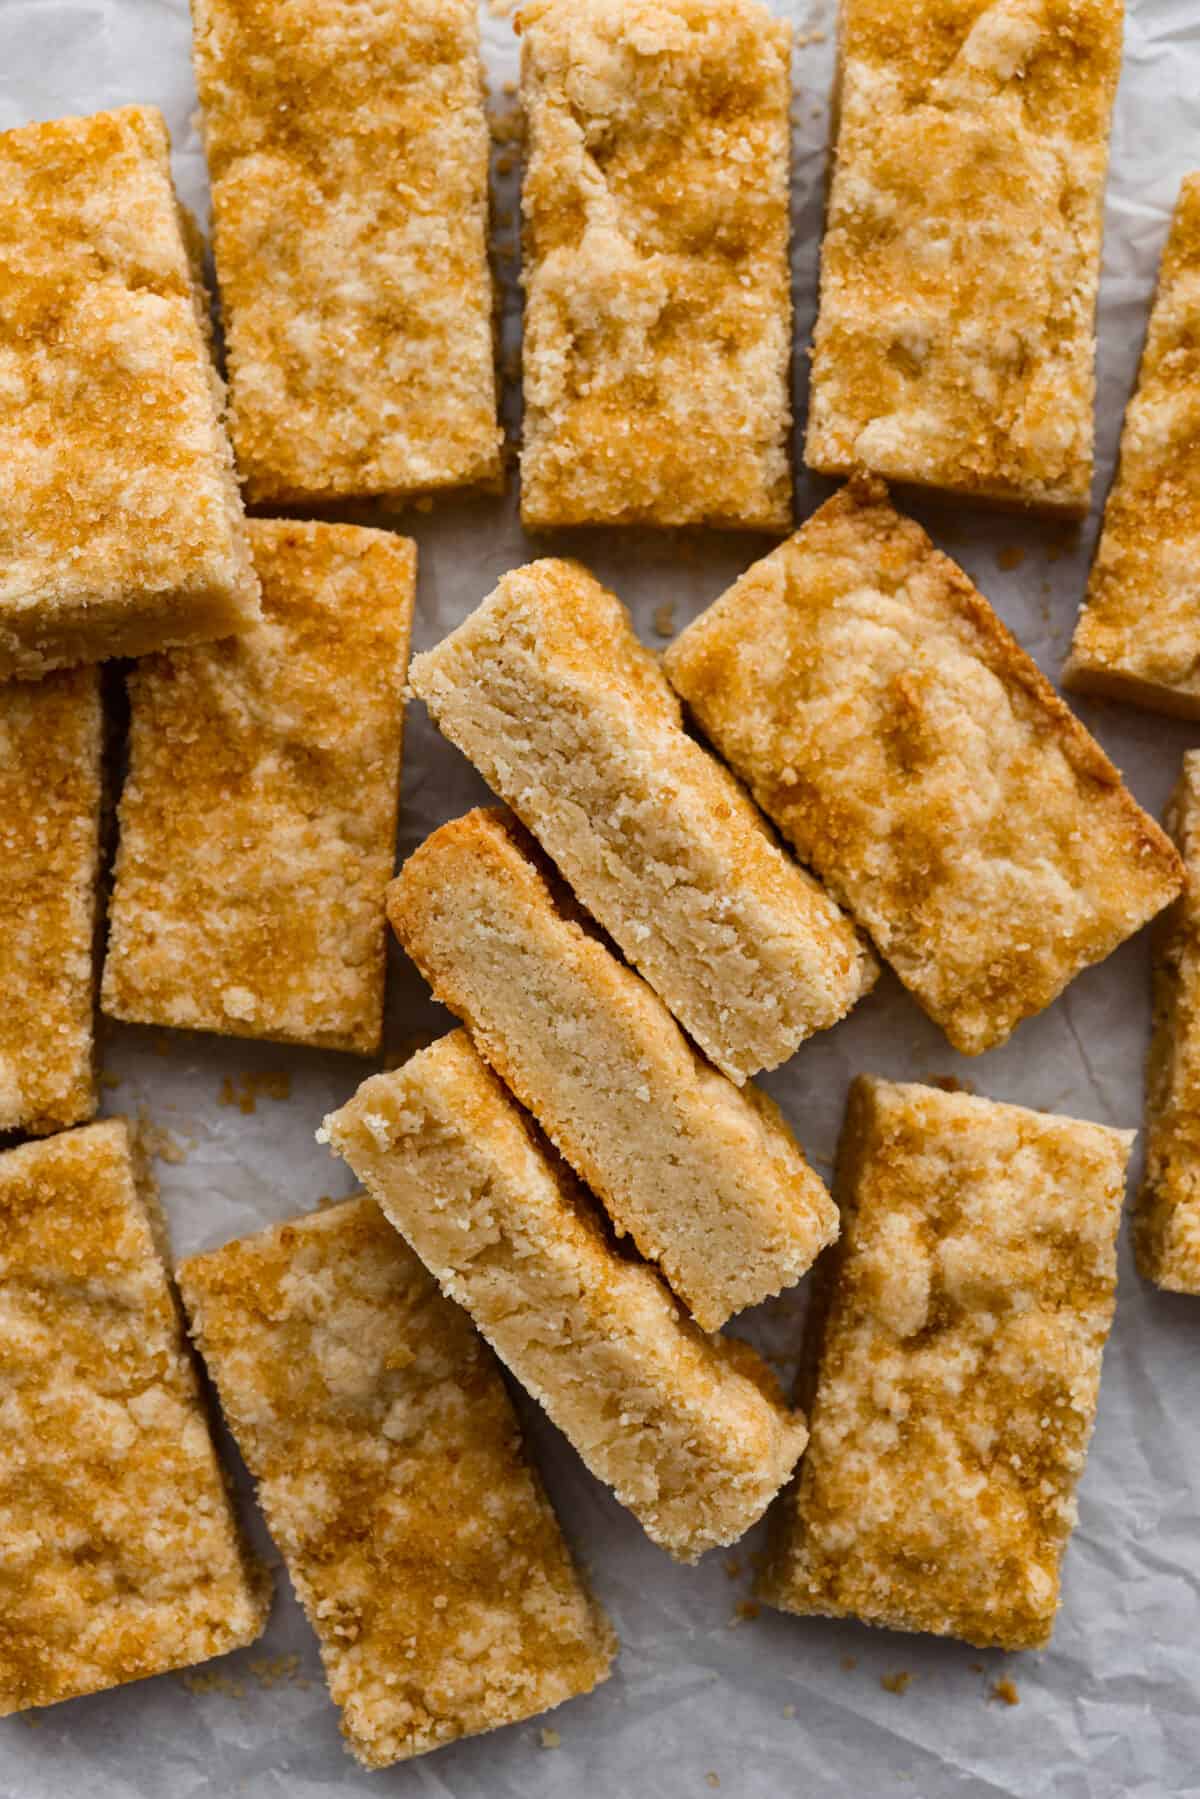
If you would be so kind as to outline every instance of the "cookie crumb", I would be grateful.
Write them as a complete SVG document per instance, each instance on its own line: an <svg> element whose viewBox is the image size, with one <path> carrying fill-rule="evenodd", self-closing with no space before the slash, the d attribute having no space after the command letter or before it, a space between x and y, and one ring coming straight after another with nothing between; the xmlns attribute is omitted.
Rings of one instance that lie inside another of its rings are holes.
<svg viewBox="0 0 1200 1799"><path fill-rule="evenodd" d="M671 638L675 632L675 607L673 601L664 601L655 608L652 620L654 632L662 638Z"/></svg>
<svg viewBox="0 0 1200 1799"><path fill-rule="evenodd" d="M1015 1706L1019 1704L1019 1693L1013 1681L1008 1678L1004 1678L994 1683L991 1690L991 1699L1000 1701L1009 1706Z"/></svg>
<svg viewBox="0 0 1200 1799"><path fill-rule="evenodd" d="M715 1771L709 1770L705 1776L706 1782L709 1787L715 1789L720 1787L721 1783L719 1774Z"/></svg>
<svg viewBox="0 0 1200 1799"><path fill-rule="evenodd" d="M882 1676L879 1683L883 1689L898 1696L903 1695L911 1684L913 1679L912 1674L907 1671L899 1671L892 1674Z"/></svg>
<svg viewBox="0 0 1200 1799"><path fill-rule="evenodd" d="M544 1726L539 1732L541 1747L547 1750L558 1749L561 1745L561 1735L557 1730Z"/></svg>
<svg viewBox="0 0 1200 1799"><path fill-rule="evenodd" d="M850 1655L842 1655L840 1665L842 1670L847 1672L852 1671L858 1666L857 1657Z"/></svg>
<svg viewBox="0 0 1200 1799"><path fill-rule="evenodd" d="M782 1716L786 1719L790 1720L795 1718L796 1714L796 1706L792 1703L788 1703L783 1707Z"/></svg>
<svg viewBox="0 0 1200 1799"><path fill-rule="evenodd" d="M1026 552L1022 546L1003 546L999 551L996 558L999 568L1004 571L1010 572L1020 567L1024 560Z"/></svg>

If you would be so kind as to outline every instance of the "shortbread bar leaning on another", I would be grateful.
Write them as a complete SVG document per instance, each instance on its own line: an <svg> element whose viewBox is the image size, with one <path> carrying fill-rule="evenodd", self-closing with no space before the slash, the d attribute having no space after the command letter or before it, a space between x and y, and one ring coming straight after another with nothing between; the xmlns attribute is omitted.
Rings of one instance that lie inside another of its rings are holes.
<svg viewBox="0 0 1200 1799"><path fill-rule="evenodd" d="M1169 840L1122 786L1118 773L961 570L889 504L882 484L862 480L837 493L787 543L755 565L666 651L665 670L702 728L805 860L871 936L875 946L957 1049L972 1055L1001 1043L1022 1019L1045 1008L1081 969L1101 960L1170 901L1181 888L1182 868Z"/></svg>
<svg viewBox="0 0 1200 1799"><path fill-rule="evenodd" d="M652 989L577 918L569 894L531 860L532 845L502 813L478 810L438 829L407 861L389 890L388 913L397 935L440 999L466 1023L477 1047L607 1209L619 1234L630 1234L642 1255L656 1263L704 1330L715 1330L734 1313L795 1283L837 1233L836 1211L823 1184L808 1166L776 1107L750 1083L740 1090L698 1056Z"/></svg>
<svg viewBox="0 0 1200 1799"><path fill-rule="evenodd" d="M1114 1308L1117 1231L1132 1133L934 1089L860 1078L852 1088L838 1161L837 1188L845 1232L831 1289L826 1294L808 1450L794 1487L780 1500L762 1597L787 1611L857 1617L873 1625L957 1636L982 1647L1037 1648L1048 1642L1058 1605L1061 1556L1076 1518L1075 1493L1094 1419L1102 1354Z"/></svg>
<svg viewBox="0 0 1200 1799"><path fill-rule="evenodd" d="M448 1301L371 1201L361 1196L187 1260L178 1273L195 1334L299 1597L313 1627L348 1746L363 1766L379 1768L469 1735L529 1717L591 1689L606 1677L617 1645L606 1619L576 1572L539 1479L522 1454L518 1423L495 1361L462 1312Z"/></svg>
<svg viewBox="0 0 1200 1799"><path fill-rule="evenodd" d="M353 496L403 496L462 485L499 486L501 463L493 341L493 293L487 253L488 143L476 0L386 0L386 4L354 5L334 0L193 0L195 68L213 190L214 248L227 343L234 444L251 502L323 504Z"/></svg>
<svg viewBox="0 0 1200 1799"><path fill-rule="evenodd" d="M602 1230L594 1203L481 1060L465 1032L457 1031L410 1059L401 1069L369 1078L319 1134L342 1155L450 1296L465 1307L506 1364L570 1439L594 1474L611 1485L656 1543L684 1562L743 1536L789 1476L806 1438L802 1416L789 1412L765 1363L744 1342L706 1337L682 1314L654 1271L618 1253Z"/></svg>
<svg viewBox="0 0 1200 1799"><path fill-rule="evenodd" d="M712 525L785 531L793 519L789 454L791 305L789 261L790 30L755 0L526 0L518 16L528 151L523 192L525 274L523 521L530 529L582 524Z"/></svg>
<svg viewBox="0 0 1200 1799"><path fill-rule="evenodd" d="M1167 825L1183 856L1188 878L1184 893L1156 925L1154 935L1154 1020L1147 1074L1146 1121L1146 1168L1135 1215L1134 1242L1140 1270L1146 1277L1171 1290L1200 1295L1200 751L1185 753L1181 774L1168 810Z"/></svg>
<svg viewBox="0 0 1200 1799"><path fill-rule="evenodd" d="M404 537L354 526L252 519L248 531L263 586L263 621L240 638L148 659L131 674L130 770L123 791L102 1005L110 1015L129 1020L373 1054L381 1039L386 948L385 891L394 866L405 682L415 577L415 547Z"/></svg>
<svg viewBox="0 0 1200 1799"><path fill-rule="evenodd" d="M1063 682L1076 691L1124 699L1164 713L1200 719L1200 600L1194 575L1200 555L1200 481L1197 477L1196 444L1200 429L1200 178L1197 172L1183 181L1163 261L1136 388L1124 418L1117 476L1107 502L1100 539Z"/></svg>
<svg viewBox="0 0 1200 1799"><path fill-rule="evenodd" d="M245 540L241 502L222 420L223 392L210 355L210 329L194 228L179 207L172 185L165 125L155 108L129 107L110 113L32 125L0 134L0 522L0 679L38 676L57 666L141 654L169 645L222 637L245 628L257 616L257 587Z"/></svg>
<svg viewBox="0 0 1200 1799"><path fill-rule="evenodd" d="M786 1060L806 1037L838 1021L874 981L878 967L855 929L828 895L774 843L740 784L682 729L679 702L652 655L639 644L622 604L575 562L542 560L505 575L492 595L438 647L413 661L411 684L445 734L467 755L531 830L569 884L711 1060L736 1082Z"/></svg>
<svg viewBox="0 0 1200 1799"><path fill-rule="evenodd" d="M808 466L827 474L848 474L860 466L891 479L1001 503L1082 516L1088 507L1093 462L1095 321L1110 117L1121 61L1121 0L965 0L843 0L837 142L823 249L806 452Z"/></svg>
<svg viewBox="0 0 1200 1799"><path fill-rule="evenodd" d="M255 1641L265 1626L270 1580L249 1558L235 1521L164 1263L167 1242L155 1194L123 1120L109 1120L0 1154L0 1364L5 1372L0 1438L0 1714L41 1706L206 1660Z"/></svg>
<svg viewBox="0 0 1200 1799"><path fill-rule="evenodd" d="M95 953L102 791L102 718L98 670L86 667L52 673L39 682L10 682L0 687L0 1042L0 1132L17 1129L40 1135L86 1120L95 1111L94 1030Z"/></svg>

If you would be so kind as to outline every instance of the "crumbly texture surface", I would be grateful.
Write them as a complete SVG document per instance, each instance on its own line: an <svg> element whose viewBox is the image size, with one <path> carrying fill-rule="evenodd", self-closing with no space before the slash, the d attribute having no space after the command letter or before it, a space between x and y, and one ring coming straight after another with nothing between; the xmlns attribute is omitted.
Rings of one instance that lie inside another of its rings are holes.
<svg viewBox="0 0 1200 1799"><path fill-rule="evenodd" d="M0 1715L47 1704L208 1659L256 1640L265 1624L271 1586L242 1545L164 1263L165 1228L123 1120L108 1120L0 1155Z"/></svg>
<svg viewBox="0 0 1200 1799"><path fill-rule="evenodd" d="M226 332L234 441L249 500L326 503L349 496L402 495L462 485L499 485L501 466L493 340L493 292L487 252L488 146L475 0L193 0L195 66L213 191L214 247Z"/></svg>
<svg viewBox="0 0 1200 1799"><path fill-rule="evenodd" d="M871 1624L957 1636L983 1647L1036 1648L1048 1642L1058 1606L1061 1557L1076 1516L1075 1493L1094 1419L1102 1352L1114 1310L1117 1230L1132 1134L959 1094L861 1077L852 1088L838 1162L837 1193L845 1225L839 1263L826 1303L808 1450L795 1486L780 1503L763 1596L787 1611L857 1617Z"/></svg>
<svg viewBox="0 0 1200 1799"><path fill-rule="evenodd" d="M1200 752L1188 751L1168 810L1167 825L1184 859L1188 882L1182 895L1155 927L1153 966L1153 1029L1147 1071L1146 1124L1146 1166L1134 1222L1134 1244L1140 1269L1144 1276L1171 1290L1200 1294Z"/></svg>
<svg viewBox="0 0 1200 1799"><path fill-rule="evenodd" d="M867 930L879 951L957 1049L972 1055L1002 1042L1022 1019L1046 1007L1081 969L1101 960L1176 896L1183 874L1172 844L1121 784L1119 774L960 569L890 505L881 484L860 480L840 492L776 552L757 563L668 649L665 670L703 729L806 861Z"/></svg>
<svg viewBox="0 0 1200 1799"><path fill-rule="evenodd" d="M640 645L622 604L576 562L543 560L506 574L488 600L434 650L414 660L410 683L446 735L465 752L536 837L576 894L713 1062L736 1082L786 1060L807 1036L839 1020L874 981L878 967L854 927L819 885L778 848L739 783L681 727L680 705L653 656Z"/></svg>
<svg viewBox="0 0 1200 1799"><path fill-rule="evenodd" d="M227 635L249 625L257 614L257 587L245 540L241 503L222 419L223 391L209 353L207 304L188 245L194 228L184 220L171 183L166 127L155 108L129 107L119 111L32 125L0 134L0 678L41 676L48 669Z"/></svg>
<svg viewBox="0 0 1200 1799"><path fill-rule="evenodd" d="M94 963L102 790L102 720L98 672L89 667L50 674L39 682L13 682L0 686L0 1047L0 1131L18 1129L41 1135L88 1119L97 1106L93 1063Z"/></svg>
<svg viewBox="0 0 1200 1799"><path fill-rule="evenodd" d="M607 1676L616 1645L609 1625L577 1574L539 1480L523 1456L516 1417L494 1358L460 1310L450 1303L370 1200L359 1197L183 1262L178 1275L195 1334L257 1488L265 1516L314 1631L350 1750L367 1767L382 1767L459 1738L534 1715L592 1688Z"/></svg>
<svg viewBox="0 0 1200 1799"><path fill-rule="evenodd" d="M531 528L593 523L707 524L786 531L792 522L789 378L792 316L788 245L790 29L755 0L527 0L518 15L528 150L523 190L525 288L522 519Z"/></svg>
<svg viewBox="0 0 1200 1799"><path fill-rule="evenodd" d="M1063 682L1075 690L1123 699L1169 714L1200 719L1200 592L1195 573L1200 557L1200 461L1195 450L1200 434L1200 175L1184 178L1173 217L1137 381L1123 424L1118 473L1108 498L1100 539Z"/></svg>
<svg viewBox="0 0 1200 1799"><path fill-rule="evenodd" d="M137 1021L374 1053L381 1038L386 954L385 891L394 863L406 670L415 578L416 548L407 538L354 526L254 519L248 526L263 589L262 621L238 638L147 659L130 676L130 763L119 809L120 831L101 1004L112 1016Z"/></svg>
<svg viewBox="0 0 1200 1799"><path fill-rule="evenodd" d="M619 1253L601 1227L598 1209L474 1049L467 1034L459 1030L413 1057L400 1069L368 1079L345 1107L325 1120L323 1135L344 1158L451 1298L462 1304L507 1366L658 1544L686 1563L745 1534L789 1475L806 1439L803 1418L788 1411L768 1367L743 1342L705 1335L684 1315L652 1269Z"/></svg>
<svg viewBox="0 0 1200 1799"><path fill-rule="evenodd" d="M1121 59L1121 0L919 0L898 9L892 0L847 0L842 9L837 141L822 258L806 452L808 466L831 475L863 467L891 479L998 502L1081 515L1087 512L1093 461L1095 318L1110 119Z"/></svg>
<svg viewBox="0 0 1200 1799"><path fill-rule="evenodd" d="M398 936L441 1000L467 1024L476 1046L604 1205L619 1234L631 1236L641 1254L656 1264L704 1330L716 1330L731 1314L795 1283L837 1233L836 1212L825 1186L808 1166L777 1108L750 1083L740 1090L698 1056L653 990L581 922L565 889L531 860L532 845L503 813L478 810L437 830L407 861L389 891L388 913Z"/></svg>

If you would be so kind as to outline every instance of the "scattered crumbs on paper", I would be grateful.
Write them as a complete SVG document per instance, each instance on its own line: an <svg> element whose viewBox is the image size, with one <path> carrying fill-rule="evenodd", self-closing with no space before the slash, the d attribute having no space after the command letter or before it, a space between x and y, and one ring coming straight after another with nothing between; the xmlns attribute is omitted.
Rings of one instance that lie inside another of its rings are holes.
<svg viewBox="0 0 1200 1799"><path fill-rule="evenodd" d="M291 1097L291 1074L285 1071L266 1071L261 1073L246 1073L235 1080L228 1076L224 1077L218 1096L218 1104L227 1107L236 1106L245 1115L255 1114L260 1096L281 1102L286 1101Z"/></svg>
<svg viewBox="0 0 1200 1799"><path fill-rule="evenodd" d="M100 1075L100 1084L106 1091L117 1091L123 1084L123 1077L103 1071Z"/></svg>
<svg viewBox="0 0 1200 1799"><path fill-rule="evenodd" d="M926 1078L926 1084L948 1093L958 1093L973 1095L978 1091L973 1082L953 1075L931 1075Z"/></svg>
<svg viewBox="0 0 1200 1799"><path fill-rule="evenodd" d="M250 1673L262 1688L267 1691L284 1682L292 1684L302 1690L307 1690L312 1683L300 1672L300 1659L298 1653L293 1652L272 1657L250 1658L246 1665Z"/></svg>
<svg viewBox="0 0 1200 1799"><path fill-rule="evenodd" d="M990 1697L1003 1703L1008 1706L1015 1706L1019 1704L1019 1694L1015 1684L1010 1678L1002 1678L993 1684Z"/></svg>
<svg viewBox="0 0 1200 1799"><path fill-rule="evenodd" d="M177 1676L182 1685L195 1696L217 1693L240 1700L245 1697L245 1686L241 1681L220 1670L201 1670L186 1670Z"/></svg>
<svg viewBox="0 0 1200 1799"><path fill-rule="evenodd" d="M719 1774L714 1770L709 1770L705 1776L706 1783L710 1788L715 1789L719 1788L721 1783Z"/></svg>
<svg viewBox="0 0 1200 1799"><path fill-rule="evenodd" d="M788 1702L782 1709L782 1715L784 1719L789 1720L794 1719L796 1715L796 1709L795 1704Z"/></svg>
<svg viewBox="0 0 1200 1799"><path fill-rule="evenodd" d="M759 1602L752 1599L746 1599L738 1602L735 1608L737 1615L744 1621L748 1622L756 1620L760 1614L761 1608Z"/></svg>
<svg viewBox="0 0 1200 1799"><path fill-rule="evenodd" d="M28 1728L33 1729L37 1729L41 1728L44 1721L41 1716L34 1712L28 1711L19 1714L22 1723Z"/></svg>
<svg viewBox="0 0 1200 1799"><path fill-rule="evenodd" d="M983 1662L973 1662L969 1664L969 1668L972 1673L981 1674L985 1671Z"/></svg>
<svg viewBox="0 0 1200 1799"><path fill-rule="evenodd" d="M413 502L414 509L418 512L424 514L432 513L434 501L431 495L427 494L423 494L415 498Z"/></svg>
<svg viewBox="0 0 1200 1799"><path fill-rule="evenodd" d="M182 1165L187 1159L187 1150L169 1130L153 1123L145 1107L139 1106L137 1117L137 1134L145 1154L152 1159L171 1165Z"/></svg>
<svg viewBox="0 0 1200 1799"><path fill-rule="evenodd" d="M652 621L654 631L660 638L671 638L675 632L675 612L674 601L664 601L655 608Z"/></svg>
<svg viewBox="0 0 1200 1799"><path fill-rule="evenodd" d="M857 1657L850 1655L842 1655L840 1665L843 1671L850 1672L856 1669L858 1664Z"/></svg>
<svg viewBox="0 0 1200 1799"><path fill-rule="evenodd" d="M743 1564L736 1555L730 1555L725 1559L724 1570L727 1577L731 1580L736 1580L741 1574L743 1570Z"/></svg>
<svg viewBox="0 0 1200 1799"><path fill-rule="evenodd" d="M901 1670L891 1674L881 1676L880 1684L883 1689L898 1696L903 1695L911 1684L914 1676L908 1671Z"/></svg>
<svg viewBox="0 0 1200 1799"><path fill-rule="evenodd" d="M539 1733L541 1748L548 1750L553 1750L561 1747L561 1734L555 1729L543 1726Z"/></svg>
<svg viewBox="0 0 1200 1799"><path fill-rule="evenodd" d="M494 145L503 146L520 143L524 134L524 119L520 103L508 97L505 102L493 105L488 113L491 136Z"/></svg>
<svg viewBox="0 0 1200 1799"><path fill-rule="evenodd" d="M510 149L504 149L496 156L495 167L498 176L508 176L513 170L516 163L515 153Z"/></svg>
<svg viewBox="0 0 1200 1799"><path fill-rule="evenodd" d="M1002 547L998 552L996 558L998 566L1002 571L1011 572L1019 568L1025 559L1026 551L1022 546L1011 545Z"/></svg>

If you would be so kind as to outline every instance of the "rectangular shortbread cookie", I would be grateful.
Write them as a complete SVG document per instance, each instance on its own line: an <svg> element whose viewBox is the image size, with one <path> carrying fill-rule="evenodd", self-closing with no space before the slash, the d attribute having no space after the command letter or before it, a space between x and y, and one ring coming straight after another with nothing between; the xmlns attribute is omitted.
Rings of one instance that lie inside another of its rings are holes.
<svg viewBox="0 0 1200 1799"><path fill-rule="evenodd" d="M754 0L527 0L518 17L527 144L524 186L524 430L521 511L530 529L590 523L703 524L785 531L791 525L790 412L791 299L789 261L790 28Z"/></svg>
<svg viewBox="0 0 1200 1799"><path fill-rule="evenodd" d="M0 1131L19 1129L41 1135L83 1121L94 1113L94 968L102 793L102 717L98 670L88 667L51 673L38 682L11 682L0 687L0 1013Z"/></svg>
<svg viewBox="0 0 1200 1799"><path fill-rule="evenodd" d="M865 468L885 477L992 501L1081 515L1087 511L1093 462L1095 319L1111 112L1121 61L1121 0L879 0L843 0L837 138L823 247L806 450L808 466L831 475Z"/></svg>
<svg viewBox="0 0 1200 1799"><path fill-rule="evenodd" d="M684 1316L653 1270L618 1253L602 1229L595 1205L459 1030L413 1057L401 1069L368 1079L343 1109L327 1118L321 1136L341 1154L452 1299L462 1304L509 1368L659 1545L684 1562L743 1536L790 1474L806 1438L802 1416L789 1412L765 1363L744 1342L705 1335Z"/></svg>
<svg viewBox="0 0 1200 1799"><path fill-rule="evenodd" d="M980 1646L1033 1649L1048 1642L1058 1605L1061 1557L1076 1517L1075 1494L1094 1420L1103 1348L1114 1312L1116 1237L1132 1133L940 1090L863 1078L853 1084L839 1154L836 1186L845 1232L825 1304L808 1449L795 1485L780 1502L763 1596L786 1611L857 1617L870 1624L957 1636Z"/></svg>
<svg viewBox="0 0 1200 1799"><path fill-rule="evenodd" d="M653 656L637 641L626 609L578 563L544 559L505 575L492 595L438 647L413 661L411 684L445 734L466 753L539 841L577 895L713 1062L735 1081L785 1061L805 1037L840 1020L875 978L877 966L857 932L829 896L776 845L739 783L681 727L680 705Z"/></svg>
<svg viewBox="0 0 1200 1799"><path fill-rule="evenodd" d="M397 935L440 999L467 1024L477 1047L607 1209L619 1234L629 1234L643 1256L654 1261L705 1331L717 1329L733 1313L795 1283L837 1233L836 1214L827 1190L806 1162L776 1107L750 1083L740 1090L698 1056L653 990L578 919L569 895L525 853L533 847L501 813L478 810L437 830L406 862L388 894L388 913Z"/></svg>
<svg viewBox="0 0 1200 1799"><path fill-rule="evenodd" d="M1167 825L1183 856L1188 881L1182 896L1157 924L1154 935L1154 1021L1147 1075L1146 1120L1146 1168L1135 1217L1134 1241L1141 1273L1167 1289L1200 1294L1200 751L1185 753L1181 773L1167 813Z"/></svg>
<svg viewBox="0 0 1200 1799"><path fill-rule="evenodd" d="M248 497L253 503L325 503L352 496L399 496L461 485L499 485L501 465L493 338L493 292L487 252L488 145L476 0L389 0L379 5L339 0L193 0L194 58L213 193L214 251L224 316L234 442Z"/></svg>
<svg viewBox="0 0 1200 1799"><path fill-rule="evenodd" d="M299 1598L319 1639L323 1664L351 1752L367 1767L381 1767L475 1733L532 1716L592 1688L606 1677L617 1645L606 1619L576 1572L541 1483L522 1453L518 1422L495 1360L462 1312L448 1301L371 1201L361 1196L185 1261L178 1274L194 1332Z"/></svg>
<svg viewBox="0 0 1200 1799"><path fill-rule="evenodd" d="M1101 536L1063 682L1077 691L1125 699L1168 714L1200 719L1200 596L1195 575L1200 558L1200 490L1196 446L1200 433L1200 173L1188 176L1182 184L1164 256L1137 383L1123 423L1118 472L1107 502Z"/></svg>
<svg viewBox="0 0 1200 1799"><path fill-rule="evenodd" d="M256 1640L265 1625L271 1587L265 1573L250 1562L234 1518L164 1261L167 1241L155 1194L123 1120L109 1120L0 1154L0 1587L0 1714L48 1704L205 1660Z"/></svg>
<svg viewBox="0 0 1200 1799"><path fill-rule="evenodd" d="M407 538L354 526L255 519L248 526L263 590L263 620L239 638L147 659L132 673L129 771L119 807L120 831L101 1004L112 1017L373 1054L381 1039L386 951L385 892L394 864L406 671L415 579L416 548Z"/></svg>
<svg viewBox="0 0 1200 1799"><path fill-rule="evenodd" d="M973 1055L1002 1042L1022 1019L1045 1008L1081 969L1102 959L1176 896L1183 876L1177 855L1159 827L1138 807L1109 761L964 574L888 503L883 485L864 480L834 495L793 537L753 567L668 648L665 670L703 729L793 845L871 936L875 946L957 1049Z"/></svg>
<svg viewBox="0 0 1200 1799"><path fill-rule="evenodd" d="M32 125L0 134L0 678L35 677L56 666L146 653L164 646L221 637L246 627L257 615L257 588L245 540L241 502L222 420L223 391L210 356L210 329L194 231L173 193L166 126L154 107L132 108Z"/></svg>

